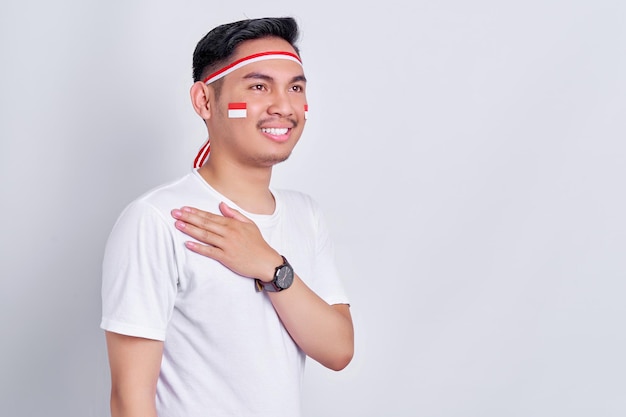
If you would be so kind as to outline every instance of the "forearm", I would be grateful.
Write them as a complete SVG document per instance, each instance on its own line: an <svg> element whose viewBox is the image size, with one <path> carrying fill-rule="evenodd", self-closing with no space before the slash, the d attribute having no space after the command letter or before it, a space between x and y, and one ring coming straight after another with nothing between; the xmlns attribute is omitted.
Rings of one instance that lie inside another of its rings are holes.
<svg viewBox="0 0 626 417"><path fill-rule="evenodd" d="M332 306L328 304L318 296L296 275L290 288L281 292L268 294L283 324L299 347L309 356L329 368L335 370L340 370L346 367L352 358L354 350L354 340L352 320L347 305L338 305Z"/></svg>

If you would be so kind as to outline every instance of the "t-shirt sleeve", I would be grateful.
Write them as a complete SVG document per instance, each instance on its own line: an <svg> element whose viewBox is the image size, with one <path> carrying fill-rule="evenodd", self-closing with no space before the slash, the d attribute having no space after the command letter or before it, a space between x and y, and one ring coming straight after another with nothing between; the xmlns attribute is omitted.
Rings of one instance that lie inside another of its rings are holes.
<svg viewBox="0 0 626 417"><path fill-rule="evenodd" d="M314 201L313 203L313 216L315 224L316 236L316 257L312 276L313 280L311 284L312 290L329 304L349 304L349 300L341 280L336 264L334 251L334 247L326 220L322 212Z"/></svg>
<svg viewBox="0 0 626 417"><path fill-rule="evenodd" d="M162 215L151 205L143 201L136 201L127 207L118 219L109 237L106 247L103 262L102 289L102 315L101 328L116 333L158 340L165 340L167 326L172 313L177 291L178 274L172 232Z"/></svg>

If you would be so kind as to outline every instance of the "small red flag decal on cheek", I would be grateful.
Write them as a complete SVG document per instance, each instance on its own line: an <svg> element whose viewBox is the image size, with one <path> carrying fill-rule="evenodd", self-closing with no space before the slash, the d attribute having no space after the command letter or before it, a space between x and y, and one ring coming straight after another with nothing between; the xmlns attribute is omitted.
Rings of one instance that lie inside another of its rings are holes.
<svg viewBox="0 0 626 417"><path fill-rule="evenodd" d="M247 107L245 102L241 103L242 102L236 102L234 103L229 103L228 106L228 117L231 118L245 118L247 115Z"/></svg>

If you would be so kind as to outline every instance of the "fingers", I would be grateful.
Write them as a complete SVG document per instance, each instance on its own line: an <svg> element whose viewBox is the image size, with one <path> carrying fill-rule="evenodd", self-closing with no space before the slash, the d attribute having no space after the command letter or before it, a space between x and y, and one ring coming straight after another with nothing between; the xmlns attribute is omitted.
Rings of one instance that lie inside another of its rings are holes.
<svg viewBox="0 0 626 417"><path fill-rule="evenodd" d="M208 212L192 207L185 206L179 209L175 209L171 211L172 217L176 219L175 226L178 230L203 243L218 247L222 249L226 237L232 234L234 229L239 229L236 223L246 223L249 225L255 225L252 221L236 210L224 203L220 203L219 208L223 215L216 214Z"/></svg>
<svg viewBox="0 0 626 417"><path fill-rule="evenodd" d="M196 224L200 224L204 221L211 221L219 223L223 216L205 211L192 207L185 206L179 209L175 209L171 211L172 216L177 219Z"/></svg>
<svg viewBox="0 0 626 417"><path fill-rule="evenodd" d="M222 262L223 252L220 248L210 245L203 245L196 242L188 241L184 243L188 249L194 252L199 254Z"/></svg>
<svg viewBox="0 0 626 417"><path fill-rule="evenodd" d="M176 209L172 210L171 214L176 220L175 227L182 232L196 239L201 242L211 245L219 247L226 232L225 217L206 212L194 208L184 207L181 209Z"/></svg>
<svg viewBox="0 0 626 417"><path fill-rule="evenodd" d="M222 216L190 207L184 207L180 209L175 209L171 211L171 216L180 221L197 227L203 229L211 231L214 233L222 235L220 232L221 228L226 225L227 220Z"/></svg>
<svg viewBox="0 0 626 417"><path fill-rule="evenodd" d="M217 247L222 247L224 239L223 235L217 231L206 225L199 227L193 224L180 220L175 221L175 227L180 231L193 238L203 243Z"/></svg>
<svg viewBox="0 0 626 417"><path fill-rule="evenodd" d="M234 219L239 221L248 223L252 223L252 220L251 220L242 214L238 211L232 208L222 201L219 205L220 212L226 217Z"/></svg>

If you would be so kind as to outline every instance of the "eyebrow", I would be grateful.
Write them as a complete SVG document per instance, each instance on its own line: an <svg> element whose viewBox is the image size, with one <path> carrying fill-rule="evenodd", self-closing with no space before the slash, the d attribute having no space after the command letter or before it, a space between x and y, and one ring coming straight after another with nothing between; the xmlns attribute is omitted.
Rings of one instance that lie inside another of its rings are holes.
<svg viewBox="0 0 626 417"><path fill-rule="evenodd" d="M266 74L265 74L258 72L251 72L242 77L244 78L242 79L259 79L264 80L270 82L274 82L275 80L274 78ZM294 76L290 81L290 83L299 82L305 82L306 84L307 80L304 75L297 75L299 76Z"/></svg>

